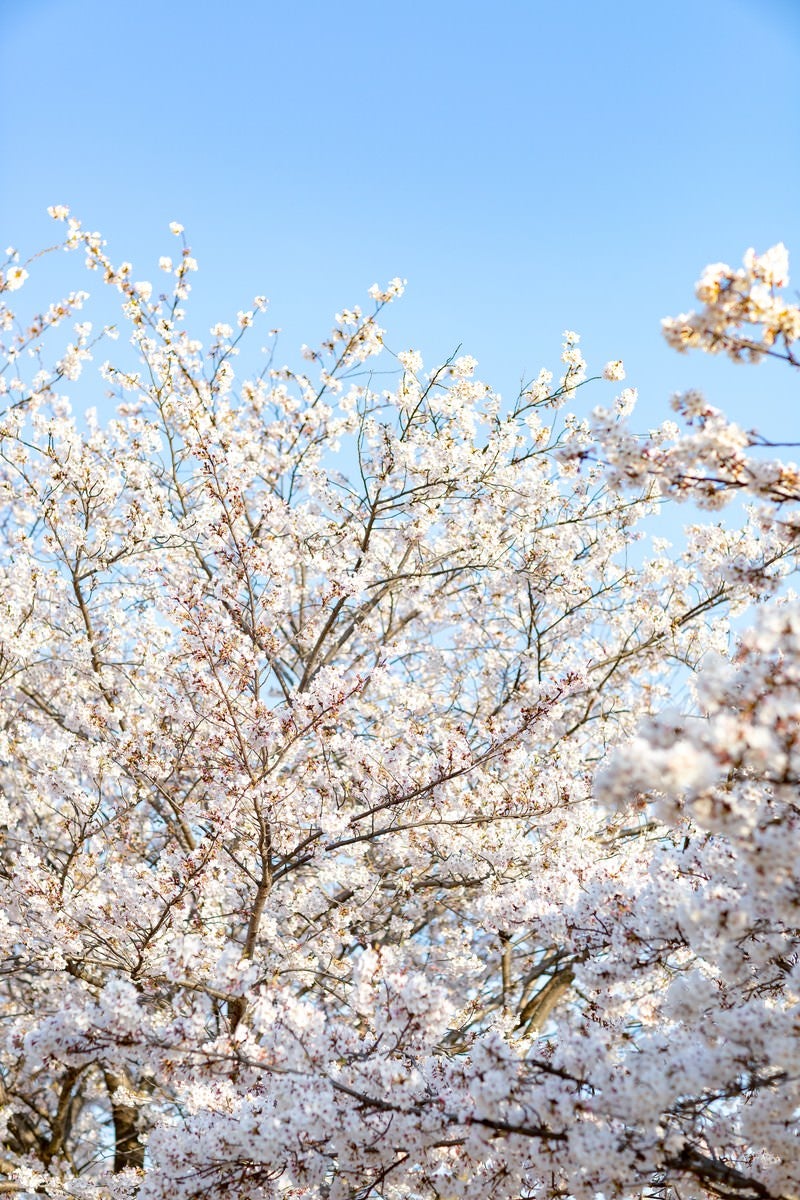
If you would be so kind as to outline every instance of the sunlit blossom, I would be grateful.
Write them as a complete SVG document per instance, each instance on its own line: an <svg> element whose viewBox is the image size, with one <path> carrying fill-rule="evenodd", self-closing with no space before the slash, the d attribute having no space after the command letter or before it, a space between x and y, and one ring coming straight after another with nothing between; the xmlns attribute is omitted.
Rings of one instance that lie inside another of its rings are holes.
<svg viewBox="0 0 800 1200"><path fill-rule="evenodd" d="M29 273L26 269L19 267L12 267L6 272L3 285L7 291L14 291L20 289L29 277Z"/></svg>
<svg viewBox="0 0 800 1200"><path fill-rule="evenodd" d="M800 536L800 465L777 456L697 391L681 392L649 431L634 422L635 387L603 400L625 373L620 359L591 368L573 331L509 401L491 388L468 353L431 366L383 332L405 281L370 288L370 304L342 306L326 339L274 362L272 344L247 372L236 355L266 298L197 334L187 276L198 264L182 249L168 298L112 259L101 237L70 217L63 236L110 298L113 319L83 320L86 292L73 291L23 319L5 312L0 417L0 827L0 1011L3 1017L0 1189L89 1200L345 1200L695 1197L783 1200L800 1194L797 1148L800 843L800 608L789 590ZM781 295L789 264L782 246L704 271L696 289L703 311L666 324L671 342L756 360L768 352L794 363L795 305ZM688 523L669 543L657 519L671 502L688 502ZM4 291L20 287L28 272L5 267ZM115 412L105 423L92 405L105 393Z"/></svg>

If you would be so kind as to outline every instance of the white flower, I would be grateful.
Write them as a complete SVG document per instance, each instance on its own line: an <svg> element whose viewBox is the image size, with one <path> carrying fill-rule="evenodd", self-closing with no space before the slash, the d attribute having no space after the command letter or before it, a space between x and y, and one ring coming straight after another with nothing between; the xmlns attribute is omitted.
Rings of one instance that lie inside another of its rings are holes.
<svg viewBox="0 0 800 1200"><path fill-rule="evenodd" d="M619 416L627 416L632 412L637 400L638 393L636 388L625 388L615 400L614 409Z"/></svg>
<svg viewBox="0 0 800 1200"><path fill-rule="evenodd" d="M20 289L29 277L29 273L24 268L14 267L9 270L5 279L5 288L10 291L14 291Z"/></svg>
<svg viewBox="0 0 800 1200"><path fill-rule="evenodd" d="M455 376L466 379L472 377L478 364L476 359L470 355L463 355L456 359L452 365L452 371Z"/></svg>
<svg viewBox="0 0 800 1200"><path fill-rule="evenodd" d="M769 249L761 255L757 255L753 248L748 249L744 256L744 267L757 278L763 279L768 286L783 287L789 282L789 259L787 247L781 242Z"/></svg>
<svg viewBox="0 0 800 1200"><path fill-rule="evenodd" d="M387 303L399 297L403 294L407 281L398 277L394 277L388 284L385 289L381 289L377 283L373 284L368 290L370 297L377 303Z"/></svg>
<svg viewBox="0 0 800 1200"><path fill-rule="evenodd" d="M414 374L420 371L423 365L423 360L421 355L417 350L400 351L397 356L401 364L407 372Z"/></svg>
<svg viewBox="0 0 800 1200"><path fill-rule="evenodd" d="M607 363L603 369L602 375L604 379L615 382L624 380L625 376L625 370L622 360L614 360Z"/></svg>
<svg viewBox="0 0 800 1200"><path fill-rule="evenodd" d="M169 229L172 234L176 236L181 235L184 231L184 226L176 221L172 221L169 225Z"/></svg>

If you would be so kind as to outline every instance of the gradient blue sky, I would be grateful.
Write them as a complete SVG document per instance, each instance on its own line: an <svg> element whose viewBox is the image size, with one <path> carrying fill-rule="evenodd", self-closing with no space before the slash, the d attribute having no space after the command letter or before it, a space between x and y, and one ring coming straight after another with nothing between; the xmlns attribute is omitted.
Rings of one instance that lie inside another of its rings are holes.
<svg viewBox="0 0 800 1200"><path fill-rule="evenodd" d="M65 202L88 226L104 231L115 259L132 258L137 278L155 278L157 255L175 251L167 222L180 219L201 266L193 297L199 333L266 292L272 299L271 321L284 329L280 359L325 336L334 310L364 300L367 286L400 273L409 279L408 293L389 318L389 345L422 349L431 363L461 344L480 360L480 374L508 394L542 365L557 365L562 329L578 329L592 364L621 355L642 395L642 419L653 423L666 414L670 392L697 382L744 423L783 437L794 417L796 382L778 367L753 370L677 356L660 343L659 319L692 305L692 284L704 264L784 240L795 252L796 280L800 274L800 0L615 0L365 3L174 0L0 0L0 162L0 242L30 253L53 235L45 206ZM605 388L586 398L592 404L610 399Z"/></svg>

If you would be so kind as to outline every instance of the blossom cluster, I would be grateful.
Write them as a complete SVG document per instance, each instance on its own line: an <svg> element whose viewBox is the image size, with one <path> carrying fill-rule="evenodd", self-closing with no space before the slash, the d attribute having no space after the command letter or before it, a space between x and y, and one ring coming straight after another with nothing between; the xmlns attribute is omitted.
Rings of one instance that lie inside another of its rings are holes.
<svg viewBox="0 0 800 1200"><path fill-rule="evenodd" d="M777 290L789 284L788 252L781 242L760 255L750 248L745 254L742 268L734 269L724 263L711 264L706 268L696 286L696 295L704 307L700 312L690 312L662 321L663 330L668 343L680 351L698 347L710 353L724 352L735 361L757 362L766 354L776 354L797 365L792 345L800 338L800 306L789 301Z"/></svg>
<svg viewBox="0 0 800 1200"><path fill-rule="evenodd" d="M269 359L252 375L236 372L242 340L268 307L260 295L201 339L186 324L195 262L180 223L169 226L180 253L158 258L168 294L112 261L100 236L54 205L65 243L121 303L130 341L107 360L116 324L89 322L80 290L29 316L17 310L35 283L35 260L3 267L0 444L0 800L1 1190L91 1200L346 1198L721 1197L769 1200L797 1195L798 825L800 614L785 589L796 558L792 466L757 463L752 440L694 394L648 439L631 432L632 386L589 415L567 411L583 395L588 370L575 332L565 331L560 376L545 368L508 405L480 377L470 354L428 367L417 349L392 349L382 313L402 292L402 280L370 288L370 309L342 308L327 340L294 367ZM709 508L737 489L761 504L737 530L696 521L679 553L645 536L664 501L687 498ZM74 415L71 398L89 377L106 388L114 416ZM776 258L750 259L746 271L777 287L782 269ZM624 381L622 361L610 360L597 388Z"/></svg>

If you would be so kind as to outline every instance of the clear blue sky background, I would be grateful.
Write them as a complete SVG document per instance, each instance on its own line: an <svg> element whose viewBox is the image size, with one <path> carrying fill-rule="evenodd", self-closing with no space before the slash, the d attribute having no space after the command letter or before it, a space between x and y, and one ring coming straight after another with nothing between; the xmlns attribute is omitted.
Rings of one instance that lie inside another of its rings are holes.
<svg viewBox="0 0 800 1200"><path fill-rule="evenodd" d="M166 224L180 219L201 266L193 298L199 332L264 292L273 299L271 321L285 329L280 358L324 337L335 309L364 300L367 286L400 273L409 279L408 293L389 318L390 346L421 348L429 359L445 357L459 342L480 360L480 373L507 394L542 365L557 365L562 329L578 329L593 364L621 355L641 392L644 423L666 416L669 393L696 382L747 425L787 437L798 383L779 367L750 370L676 355L660 343L659 318L691 306L693 283L703 265L783 240L795 251L795 277L800 276L800 0L574 0L570 2L440 0L347 4L311 0L211 3L206 0L0 0L1 242L30 253L53 235L45 206L67 202L86 225L104 231L115 259L133 259L136 277L156 279L156 257L176 249ZM586 401L611 399L605 386Z"/></svg>

